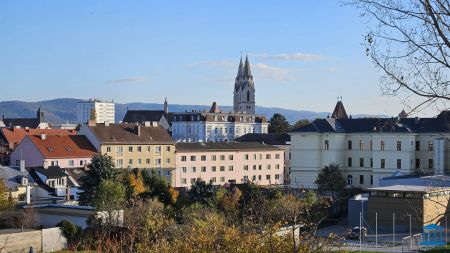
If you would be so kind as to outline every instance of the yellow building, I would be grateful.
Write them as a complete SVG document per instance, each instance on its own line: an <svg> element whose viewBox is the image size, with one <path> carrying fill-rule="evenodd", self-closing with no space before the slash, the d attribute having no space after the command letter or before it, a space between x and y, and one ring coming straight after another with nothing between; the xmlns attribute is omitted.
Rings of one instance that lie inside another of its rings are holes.
<svg viewBox="0 0 450 253"><path fill-rule="evenodd" d="M99 153L111 156L117 168L124 168L131 169L135 168L144 169L153 169L161 176L165 177L168 182L173 185L175 164L175 143L166 129L155 124L148 123L144 124L94 124L90 123L82 126L78 134L86 136Z"/></svg>

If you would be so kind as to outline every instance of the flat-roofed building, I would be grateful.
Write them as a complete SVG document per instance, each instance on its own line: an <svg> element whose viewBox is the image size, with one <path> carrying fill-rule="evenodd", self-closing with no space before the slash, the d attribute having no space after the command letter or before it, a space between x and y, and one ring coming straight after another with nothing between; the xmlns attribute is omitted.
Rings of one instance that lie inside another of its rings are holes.
<svg viewBox="0 0 450 253"><path fill-rule="evenodd" d="M405 232L409 232L411 223L411 230L417 232L421 231L424 225L435 224L445 226L446 222L446 213L448 213L448 206L450 194L450 188L446 187L416 186L418 185L394 185L384 187L368 188L369 193L368 202L368 207L367 222L373 231L376 225L376 219L378 222L378 231L382 232L393 231L393 224L395 224L395 229L396 233Z"/></svg>
<svg viewBox="0 0 450 253"><path fill-rule="evenodd" d="M176 143L176 168L175 187L189 187L199 178L214 185L235 184L241 184L247 182L252 182L259 185L279 185L283 184L284 150L275 146L259 143L247 142L249 143Z"/></svg>

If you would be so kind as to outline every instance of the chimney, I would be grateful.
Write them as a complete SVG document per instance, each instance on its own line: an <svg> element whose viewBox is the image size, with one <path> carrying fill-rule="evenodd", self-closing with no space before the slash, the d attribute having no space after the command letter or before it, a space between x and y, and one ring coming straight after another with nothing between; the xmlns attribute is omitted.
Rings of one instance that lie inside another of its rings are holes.
<svg viewBox="0 0 450 253"><path fill-rule="evenodd" d="M20 172L25 172L25 160L20 160L19 167Z"/></svg>
<svg viewBox="0 0 450 253"><path fill-rule="evenodd" d="M27 185L26 188L26 203L28 206L31 202L31 189L29 185Z"/></svg>
<svg viewBox="0 0 450 253"><path fill-rule="evenodd" d="M42 140L46 140L46 135L47 134L43 133L40 135L41 139Z"/></svg>
<svg viewBox="0 0 450 253"><path fill-rule="evenodd" d="M138 126L135 126L135 132L139 137L141 134L141 129L140 125L136 125Z"/></svg>

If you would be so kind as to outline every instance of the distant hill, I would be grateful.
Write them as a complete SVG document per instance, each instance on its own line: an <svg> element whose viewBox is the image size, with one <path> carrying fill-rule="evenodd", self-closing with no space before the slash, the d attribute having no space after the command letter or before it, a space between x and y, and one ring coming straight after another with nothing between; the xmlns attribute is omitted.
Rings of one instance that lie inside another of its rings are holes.
<svg viewBox="0 0 450 253"><path fill-rule="evenodd" d="M4 115L6 117L35 117L37 110L40 106L45 113L46 122L55 123L76 122L76 103L84 100L79 99L68 98L61 98L57 99L34 102L12 101L4 101L0 102L0 115ZM280 113L284 115L290 123L294 123L300 119L308 119L312 120L316 118L324 118L330 113L324 112L300 111L280 108L256 106L256 113L266 115L268 119L275 113ZM115 113L116 121L121 121L126 113L127 109L133 109L162 110L164 104L154 103L128 103L124 104L116 103ZM169 111L174 112L181 112L193 110L209 110L210 105L191 105L169 104ZM222 111L229 111L233 108L230 106L220 106ZM367 115L354 115L354 117L363 117Z"/></svg>

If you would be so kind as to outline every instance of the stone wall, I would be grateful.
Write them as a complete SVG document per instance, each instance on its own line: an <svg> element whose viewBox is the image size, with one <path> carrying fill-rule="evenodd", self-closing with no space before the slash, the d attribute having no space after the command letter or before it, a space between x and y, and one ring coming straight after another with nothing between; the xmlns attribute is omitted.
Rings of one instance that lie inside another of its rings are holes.
<svg viewBox="0 0 450 253"><path fill-rule="evenodd" d="M51 252L61 250L67 247L67 241L59 228L50 228L48 229L38 230L34 230L22 232L18 229L12 229L0 230L0 252L5 253L16 253L29 252L30 247L33 247L34 252Z"/></svg>

